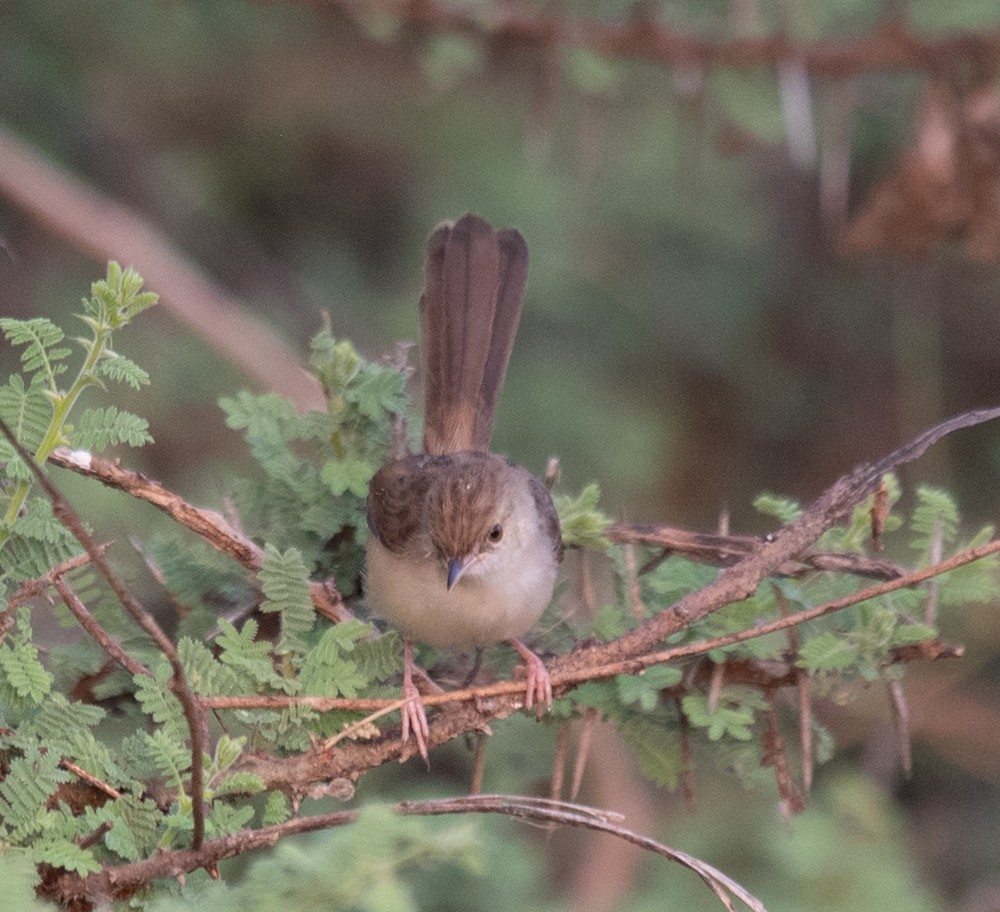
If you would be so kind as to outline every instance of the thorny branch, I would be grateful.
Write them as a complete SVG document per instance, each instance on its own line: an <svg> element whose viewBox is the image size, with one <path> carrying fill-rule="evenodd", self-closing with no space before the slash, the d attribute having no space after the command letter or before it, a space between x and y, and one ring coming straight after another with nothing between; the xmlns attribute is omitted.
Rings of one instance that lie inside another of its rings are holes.
<svg viewBox="0 0 1000 912"><path fill-rule="evenodd" d="M245 830L205 842L200 849L166 850L146 859L113 867L83 877L67 872L46 885L46 894L66 904L80 898L103 900L125 900L154 879L179 876L199 868L211 869L221 861L251 851L272 846L282 839L294 835L339 827L355 822L360 814L356 809L293 819L255 830ZM680 864L698 875L731 912L736 912L731 897L737 897L754 912L766 912L764 905L737 882L707 863L626 828L618 815L585 806L543 798L500 795L478 795L449 799L399 802L392 809L402 816L435 816L472 813L497 814L539 823L584 828L606 833Z"/></svg>
<svg viewBox="0 0 1000 912"><path fill-rule="evenodd" d="M128 589L107 560L103 550L94 540L73 508L17 439L6 423L0 418L0 430L31 472L51 502L54 516L71 532L87 553L91 562L107 583L129 615L151 638L168 660L172 670L171 689L181 704L191 739L191 789L193 826L192 845L196 849L202 845L205 830L204 807L203 757L207 739L207 725L203 709L197 701L187 681L184 670L175 646L156 621Z"/></svg>
<svg viewBox="0 0 1000 912"><path fill-rule="evenodd" d="M86 452L76 452L59 447L49 456L49 462L82 475L96 479L107 485L150 503L169 515L178 523L201 537L211 546L232 558L250 572L256 573L261 567L264 552L261 547L238 531L217 512L193 506L179 495L164 488L160 483L132 470L123 468L116 462L98 457ZM334 622L339 622L353 617L344 605L341 596L330 582L316 582L311 585L310 595L316 612Z"/></svg>
<svg viewBox="0 0 1000 912"><path fill-rule="evenodd" d="M377 12L436 35L459 34L478 39L521 43L545 49L552 47L587 50L611 58L644 60L668 68L776 69L793 61L813 76L843 78L869 72L909 70L934 72L954 58L985 61L995 59L1000 53L1000 30L983 30L934 36L921 34L898 21L884 21L865 35L840 41L819 39L812 42L794 41L784 34L717 41L672 27L645 14L643 4L635 4L631 16L605 22L572 17L557 6L538 7L514 0L473 7L448 0L354 0L319 0L323 5L366 14Z"/></svg>
<svg viewBox="0 0 1000 912"><path fill-rule="evenodd" d="M995 542L911 575L889 565L878 568L841 555L840 565L889 579L848 596L735 634L664 650L658 648L665 638L722 607L750 596L765 577L787 571L797 573L813 559L807 549L819 536L876 488L883 475L902 463L915 459L944 434L998 417L1000 408L972 411L943 422L871 466L866 464L838 480L801 517L768 539L668 535L659 528L641 527L634 535L683 552L687 545L704 560L708 541L724 564L735 552L744 554L712 584L687 596L630 633L610 643L585 647L553 661L549 671L562 694L583 681L636 672L652 665L701 654L717 648L781 630L891 591L915 585L937 574L1000 549ZM58 451L52 461L154 503L224 552L244 556L248 569L256 567L259 550L215 514L195 509L156 483L107 461ZM255 757L246 761L271 786L294 794L311 782L358 775L393 758L407 759L410 750L391 737L372 742L342 742L333 750L313 751L290 758ZM432 719L431 744L439 744L468 731L483 729L493 719L502 718L520 709L523 686L511 681L423 698L427 706L450 704ZM291 698L304 703L314 699L316 709L340 708L382 713L390 701ZM239 706L240 698L201 698L205 707ZM248 697L246 705L278 705L283 697ZM927 654L949 654L949 647L940 646ZM620 540L626 537L623 526L616 526Z"/></svg>
<svg viewBox="0 0 1000 912"><path fill-rule="evenodd" d="M1000 416L1000 407L966 413L941 423L874 464L864 465L838 480L798 519L766 539L686 537L663 527L612 527L618 540L642 540L682 552L687 544L698 557L729 565L712 584L687 596L631 632L610 643L583 647L550 663L555 689L564 694L583 681L636 672L655 664L700 655L722 646L783 630L881 594L917 584L963 564L1000 551L1000 541L991 542L914 573L905 573L892 565L862 564L843 554L835 559L859 572L883 580L847 596L730 635L667 649L658 648L667 636L722 607L750 596L765 577L820 567L808 550L820 535L874 491L883 475L902 463L915 459L944 434ZM248 850L270 844L285 835L351 822L352 812L293 821L279 826L204 842L197 838L191 850L166 852L146 860L108 869L84 879L66 873L50 885L54 895L125 896L155 877L178 874ZM396 737L384 735L372 741L331 741L292 757L243 757L242 768L261 776L269 788L282 790L296 798L328 783L355 779L365 771L393 759L405 759L411 752ZM250 569L259 567L260 550L216 514L193 507L150 480L107 461L59 451L52 461L149 501ZM491 720L508 716L523 706L523 685L512 681L423 698L426 704L440 707L431 720L430 744L439 744L468 731L483 730ZM126 592L118 595L175 665L175 691L185 707L193 742L193 757L200 761L204 732L198 722L206 708L271 705L282 698L210 698L193 696L184 681L175 649L140 605ZM758 663L730 664L725 672L770 690L795 683L795 668L778 662L770 668ZM291 700L320 709L341 708L385 713L388 701L348 701L298 697ZM898 660L961 654L960 649L937 642L899 649ZM41 471L38 479L52 499L56 514L76 533L80 522ZM81 528L78 534L92 561L116 590L124 588L110 570L101 551ZM772 731L773 750L782 750ZM198 771L192 792L201 782Z"/></svg>

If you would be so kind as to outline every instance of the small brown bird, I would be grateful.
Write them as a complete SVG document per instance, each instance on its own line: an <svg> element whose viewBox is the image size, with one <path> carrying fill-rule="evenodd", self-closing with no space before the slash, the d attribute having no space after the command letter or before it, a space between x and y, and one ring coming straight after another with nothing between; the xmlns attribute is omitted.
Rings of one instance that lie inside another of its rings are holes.
<svg viewBox="0 0 1000 912"><path fill-rule="evenodd" d="M558 518L546 486L529 471L489 452L496 408L520 318L529 255L523 237L514 229L496 231L482 219L468 213L454 223L442 223L432 232L427 245L425 284L420 301L420 329L425 389L424 454L404 457L382 467L371 481L367 502L369 528L365 588L372 611L397 626L404 634L403 696L411 698L402 711L404 743L412 731L420 754L427 759L428 721L413 678L411 638L439 647L473 648L508 640L525 660L526 708L552 705L552 686L542 661L517 639L536 622L551 599L563 550Z"/></svg>

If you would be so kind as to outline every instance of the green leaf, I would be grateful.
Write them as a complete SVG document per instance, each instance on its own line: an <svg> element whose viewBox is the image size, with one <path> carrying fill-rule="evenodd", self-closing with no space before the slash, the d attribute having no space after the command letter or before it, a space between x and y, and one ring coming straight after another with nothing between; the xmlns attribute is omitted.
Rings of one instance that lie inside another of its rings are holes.
<svg viewBox="0 0 1000 912"><path fill-rule="evenodd" d="M783 525L793 521L801 515L802 509L798 501L768 493L757 495L753 502L754 509L761 514L774 517Z"/></svg>
<svg viewBox="0 0 1000 912"><path fill-rule="evenodd" d="M337 341L327 329L323 329L313 337L311 344L310 368L320 381L328 395L334 401L343 395L347 387L358 371L361 359L349 341Z"/></svg>
<svg viewBox="0 0 1000 912"><path fill-rule="evenodd" d="M842 671L856 662L858 658L857 648L850 641L832 632L825 632L812 637L801 646L796 664L812 673Z"/></svg>
<svg viewBox="0 0 1000 912"><path fill-rule="evenodd" d="M624 705L638 704L638 708L647 713L652 711L660 702L662 690L678 684L683 676L681 670L675 666L665 665L657 665L635 675L618 675L615 680L619 698Z"/></svg>
<svg viewBox="0 0 1000 912"><path fill-rule="evenodd" d="M671 789L676 787L683 765L678 735L661 724L636 718L627 720L619 726L622 735L634 752L643 774L653 782Z"/></svg>
<svg viewBox="0 0 1000 912"><path fill-rule="evenodd" d="M62 692L48 693L33 716L19 727L21 736L29 735L49 749L62 753L72 753L78 738L89 734L89 729L97 725L105 716L104 710L99 707L69 700Z"/></svg>
<svg viewBox="0 0 1000 912"><path fill-rule="evenodd" d="M367 495L368 485L377 467L367 460L345 458L325 462L321 471L321 478L335 496L339 496L349 492L359 498Z"/></svg>
<svg viewBox="0 0 1000 912"><path fill-rule="evenodd" d="M0 681L11 688L17 696L33 704L39 704L50 692L53 681L52 677L41 664L38 650L33 644L24 642L13 646L5 643L0 648Z"/></svg>
<svg viewBox="0 0 1000 912"><path fill-rule="evenodd" d="M261 822L263 826L268 826L284 822L290 817L292 812L289 800L282 792L275 791L269 793L267 796Z"/></svg>
<svg viewBox="0 0 1000 912"><path fill-rule="evenodd" d="M682 699L682 708L691 725L706 729L708 737L711 741L718 741L724 736L740 741L746 741L752 739L752 727L754 720L754 707L761 705L760 697L748 691L737 704L724 697L719 698L713 711L709 711L708 698L701 694L689 694Z"/></svg>
<svg viewBox="0 0 1000 912"><path fill-rule="evenodd" d="M345 398L356 407L359 413L374 421L379 421L386 414L397 414L404 406L404 378L402 373L396 369L368 363L364 363L357 372L345 393Z"/></svg>
<svg viewBox="0 0 1000 912"><path fill-rule="evenodd" d="M129 861L137 860L147 855L154 850L160 838L160 823L163 816L152 799L138 797L132 794L125 794L121 798L108 803L109 817L113 822L112 829L104 836L104 842L108 849Z"/></svg>
<svg viewBox="0 0 1000 912"><path fill-rule="evenodd" d="M41 383L33 382L27 388L21 375L15 374L9 377L7 383L0 387L0 416L12 430L19 441L31 452L35 451L45 435L52 416L52 402L46 394ZM12 472L11 460L19 462L19 458L5 437L0 440L0 461L8 464L5 470L9 476ZM22 468L16 477L27 478L27 470Z"/></svg>
<svg viewBox="0 0 1000 912"><path fill-rule="evenodd" d="M70 435L70 445L82 449L99 450L123 443L135 447L154 441L148 431L148 421L128 412L121 412L114 406L86 409L81 413Z"/></svg>
<svg viewBox="0 0 1000 912"><path fill-rule="evenodd" d="M254 808L249 805L232 805L220 802L214 802L206 822L206 829L211 836L216 837L236 832L244 828L254 816Z"/></svg>
<svg viewBox="0 0 1000 912"><path fill-rule="evenodd" d="M890 646L900 646L921 643L933 639L937 632L933 626L914 623L899 624L893 631L890 641Z"/></svg>
<svg viewBox="0 0 1000 912"><path fill-rule="evenodd" d="M69 347L58 347L65 337L64 331L47 319L38 317L26 320L21 320L10 318L0 318L0 329L12 345L24 345L25 349L21 354L22 370L26 373L42 372L47 376L49 389L55 391L55 376L59 373L55 363L73 354Z"/></svg>
<svg viewBox="0 0 1000 912"><path fill-rule="evenodd" d="M558 495L553 498L559 516L564 544L600 550L606 549L609 544L603 533L611 521L598 507L600 496L600 487L594 483L586 486L576 498L565 495Z"/></svg>
<svg viewBox="0 0 1000 912"><path fill-rule="evenodd" d="M284 681L275 671L271 651L271 644L265 641L256 642L257 624L252 618L245 621L242 629L237 630L232 623L224 619L219 619L220 634L215 641L220 650L218 659L233 671L242 685L242 690L256 690L258 686L265 686L282 690Z"/></svg>
<svg viewBox="0 0 1000 912"><path fill-rule="evenodd" d="M123 382L136 390L149 384L149 374L130 359L109 349L95 367L95 373L117 382Z"/></svg>
<svg viewBox="0 0 1000 912"><path fill-rule="evenodd" d="M266 789L266 784L259 776L246 772L238 772L225 777L213 790L213 796L217 798L225 796L238 795L251 795L260 793Z"/></svg>
<svg viewBox="0 0 1000 912"><path fill-rule="evenodd" d="M169 664L165 658L155 664L152 677L140 674L133 677L136 689L135 696L142 709L158 726L157 733L178 742L187 736L188 730L182 707L175 695L169 690L168 683L172 673Z"/></svg>
<svg viewBox="0 0 1000 912"><path fill-rule="evenodd" d="M335 625L326 630L319 642L305 657L300 675L303 689L306 693L323 696L354 698L370 682L360 673L357 663L347 655L353 651L355 641L371 634L371 627L355 620Z"/></svg>
<svg viewBox="0 0 1000 912"><path fill-rule="evenodd" d="M259 575L261 587L266 597L260 607L263 612L280 612L281 633L277 649L279 653L297 652L303 649L302 636L311 630L315 621L315 614L310 597L310 584L307 570L297 549L289 548L283 553L269 544L265 548L265 553Z"/></svg>
<svg viewBox="0 0 1000 912"><path fill-rule="evenodd" d="M156 729L152 734L143 733L150 754L161 774L170 781L172 785L181 790L183 789L183 779L190 766L191 758L191 753L183 744L170 738L162 729Z"/></svg>
<svg viewBox="0 0 1000 912"><path fill-rule="evenodd" d="M12 847L6 847L0 853L0 883L6 908L20 912L53 912L54 907L49 903L39 900L35 894L35 888L41 879L36 864L28 850Z"/></svg>
<svg viewBox="0 0 1000 912"><path fill-rule="evenodd" d="M51 865L84 876L89 873L95 873L101 870L102 866L91 849L81 849L76 843L69 839L54 838L41 840L32 847L32 856L37 862Z"/></svg>
<svg viewBox="0 0 1000 912"><path fill-rule="evenodd" d="M29 745L24 750L23 755L10 760L3 780L0 784L0 819L10 830L10 839L16 843L22 842L28 837L42 830L48 802L59 786L70 779L70 774L59 767L60 757L56 752L42 752L38 745Z"/></svg>
<svg viewBox="0 0 1000 912"><path fill-rule="evenodd" d="M929 563L934 547L944 548L954 542L957 536L959 517L957 506L951 495L946 491L922 484L916 491L918 503L913 513L911 524L914 534L911 547L922 552L924 561Z"/></svg>
<svg viewBox="0 0 1000 912"><path fill-rule="evenodd" d="M113 328L118 328L125 325L138 314L157 303L159 296L151 292L142 292L143 280L140 274L130 267L124 270L116 261L109 261L105 278L91 284L91 300L84 299L84 307L89 314Z"/></svg>

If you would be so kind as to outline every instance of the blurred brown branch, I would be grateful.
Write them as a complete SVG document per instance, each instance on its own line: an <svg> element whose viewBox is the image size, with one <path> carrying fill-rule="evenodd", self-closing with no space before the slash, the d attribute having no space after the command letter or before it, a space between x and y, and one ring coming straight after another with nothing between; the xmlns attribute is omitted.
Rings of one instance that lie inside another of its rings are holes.
<svg viewBox="0 0 1000 912"><path fill-rule="evenodd" d="M150 287L157 287L162 306L206 341L218 354L235 365L264 389L280 393L302 409L323 405L319 384L303 368L299 357L268 327L249 314L245 306L216 286L169 241L156 227L132 209L109 198L43 158L39 152L0 127L0 194L32 215L50 231L102 263L112 259L136 267Z"/></svg>
<svg viewBox="0 0 1000 912"><path fill-rule="evenodd" d="M272 846L288 836L345 826L358 820L359 810L347 810L298 818L253 830L244 830L205 842L200 848L161 851L150 858L109 868L86 876L65 872L45 883L45 894L72 908L73 901L127 899L155 879L180 876L200 868L214 869L218 862L250 851ZM704 861L624 827L620 815L581 805L543 798L509 795L479 795L456 798L399 802L392 809L402 816L434 816L477 813L496 814L535 822L589 829L609 834L681 865L697 874L728 909L733 910L731 896L738 898L754 912L766 912L764 905L737 882Z"/></svg>
<svg viewBox="0 0 1000 912"><path fill-rule="evenodd" d="M811 75L842 78L873 71L921 70L933 73L952 66L955 59L994 60L1000 53L1000 29L933 35L921 34L896 21L882 22L865 35L843 40L820 39L810 42L796 42L782 34L716 41L671 27L645 16L641 5L636 3L630 16L617 22L592 21L562 14L557 6L539 7L508 1L473 6L441 0L319 0L311 5L338 8L355 15L378 14L390 16L403 23L438 33L452 33L493 40L519 41L545 48L555 46L590 50L608 57L644 60L668 67L691 66L736 69L773 68L793 60Z"/></svg>

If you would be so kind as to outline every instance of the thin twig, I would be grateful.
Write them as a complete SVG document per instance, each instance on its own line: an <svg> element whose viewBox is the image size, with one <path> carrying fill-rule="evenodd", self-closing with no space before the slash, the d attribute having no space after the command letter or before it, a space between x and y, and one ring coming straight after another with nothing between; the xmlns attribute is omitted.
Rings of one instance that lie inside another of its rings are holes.
<svg viewBox="0 0 1000 912"><path fill-rule="evenodd" d="M667 557L676 554L690 560L716 566L732 566L749 555L764 542L765 538L754 536L697 532L661 524L638 524L614 523L606 528L603 533L608 540L623 545L639 544L662 548L662 553L639 569L639 574L648 573ZM882 579L892 579L904 574L906 570L893 562L851 552L814 551L806 553L779 566L774 572L775 576L799 577L817 570L837 572Z"/></svg>
<svg viewBox="0 0 1000 912"><path fill-rule="evenodd" d="M901 764L905 777L909 778L912 772L912 750L909 707L902 684L899 680L891 679L887 682L889 693L892 716L899 752Z"/></svg>
<svg viewBox="0 0 1000 912"><path fill-rule="evenodd" d="M103 550L98 546L69 502L55 486L17 439L6 423L0 418L0 430L30 470L52 504L53 514L74 536L84 548L96 569L106 581L122 605L135 621L153 640L160 650L167 658L172 670L171 689L181 704L190 733L192 761L191 765L192 831L192 849L200 847L204 839L204 806L203 759L207 737L207 726L202 706L198 703L189 686L176 648L152 616L128 589L107 560Z"/></svg>
<svg viewBox="0 0 1000 912"><path fill-rule="evenodd" d="M379 13L442 35L452 33L532 46L546 54L554 46L567 49L585 49L604 57L643 60L673 69L684 66L719 70L774 69L793 61L809 75L833 79L853 77L863 73L904 70L931 71L953 59L995 59L1000 51L1000 29L967 31L931 36L910 30L897 20L880 24L866 34L840 41L825 39L791 42L785 33L719 41L670 26L642 8L608 22L570 16L560 8L538 7L514 0L490 3L480 12L450 0L364 0L316 0L326 6L368 14Z"/></svg>
<svg viewBox="0 0 1000 912"><path fill-rule="evenodd" d="M22 582L8 600L8 609L15 608L32 599L44 596L47 590L55 580L85 566L90 563L90 556L85 553L65 560L39 577ZM106 550L107 544L99 545L102 551Z"/></svg>
<svg viewBox="0 0 1000 912"><path fill-rule="evenodd" d="M740 631L610 663L578 667L565 671L554 670L551 674L554 689L563 694L568 687L590 680L598 680L621 674L634 674L646 668L681 658L691 657L783 630L897 590L917 585L931 578L1000 551L1000 539L958 554L946 560L903 577L859 590L853 594ZM297 705L307 706L320 711L342 710L375 711L390 707L397 708L400 701L277 695L255 696L198 696L206 708L221 709L284 708ZM422 701L426 707L459 702L486 701L490 698L523 693L523 684L511 680L478 687L424 695Z"/></svg>
<svg viewBox="0 0 1000 912"><path fill-rule="evenodd" d="M699 875L725 906L736 912L728 893L738 898L755 912L766 912L764 904L739 884L717 869L697 858L627 829L604 812L580 805L537 798L525 798L497 795L484 795L438 801L404 802L397 806L400 813L426 815L466 813L495 813L518 818L580 827L610 834L680 864Z"/></svg>
<svg viewBox="0 0 1000 912"><path fill-rule="evenodd" d="M139 861L109 867L84 877L67 871L46 884L46 894L67 906L80 899L95 901L128 898L157 878L176 878L200 868L210 868L225 859L275 845L282 839L295 835L340 827L355 822L360 812L356 810L346 810L315 816L294 818L282 823L254 830L244 830L204 842L199 849L166 850ZM475 813L497 814L534 822L584 828L606 833L680 864L697 874L730 910L734 910L730 896L735 896L755 912L767 912L763 904L738 883L706 862L630 830L622 825L621 815L585 806L543 798L499 795L477 795L449 799L401 802L391 807L402 816L437 816Z"/></svg>
<svg viewBox="0 0 1000 912"><path fill-rule="evenodd" d="M99 778L70 760L63 758L60 761L60 765L80 778L90 785L114 799L121 799L122 793Z"/></svg>
<svg viewBox="0 0 1000 912"><path fill-rule="evenodd" d="M158 482L139 473L122 467L115 462L87 453L74 452L64 448L58 448L49 456L49 462L100 482L151 504L166 513L178 523L196 534L215 549L229 556L246 569L255 573L260 570L264 554L263 549L235 528L220 514L214 511L196 507ZM330 581L321 581L310 584L310 598L316 611L335 623L354 617L343 603L342 597Z"/></svg>
<svg viewBox="0 0 1000 912"><path fill-rule="evenodd" d="M53 579L53 584L66 606L83 628L101 647L109 656L133 676L154 677L150 671L126 652L112 635L105 630L69 586L62 576Z"/></svg>

